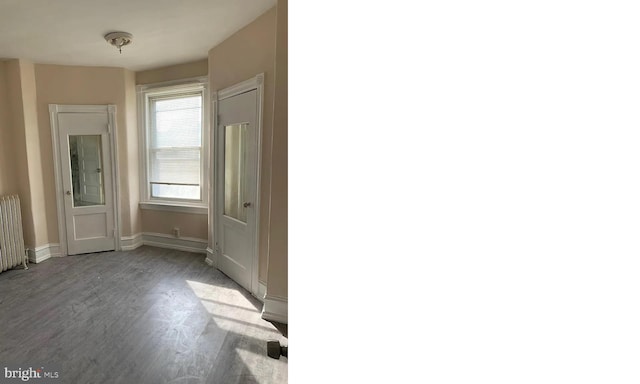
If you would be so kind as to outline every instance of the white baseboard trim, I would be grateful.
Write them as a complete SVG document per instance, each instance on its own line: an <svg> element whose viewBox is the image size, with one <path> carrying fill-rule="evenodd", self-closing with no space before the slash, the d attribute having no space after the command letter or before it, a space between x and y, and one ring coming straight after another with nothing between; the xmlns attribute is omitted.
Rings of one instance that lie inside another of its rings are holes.
<svg viewBox="0 0 640 384"><path fill-rule="evenodd" d="M264 299L264 303L262 312L261 317L266 320L276 321L281 323L288 324L288 303L287 299L265 295Z"/></svg>
<svg viewBox="0 0 640 384"><path fill-rule="evenodd" d="M217 268L217 259L213 249L212 249L208 247L206 249L206 255L205 262L210 266Z"/></svg>
<svg viewBox="0 0 640 384"><path fill-rule="evenodd" d="M259 281L258 284L258 297L257 297L260 301L264 303L264 301L266 294L266 285Z"/></svg>
<svg viewBox="0 0 640 384"><path fill-rule="evenodd" d="M127 251L134 250L139 247L143 245L143 242L142 233L138 233L131 236L125 236L121 237L121 241L120 243L122 252L123 251Z"/></svg>
<svg viewBox="0 0 640 384"><path fill-rule="evenodd" d="M60 244L54 243L50 243L37 247L34 249L29 248L27 251L28 257L29 262L34 263L39 263L48 259L52 257L61 257Z"/></svg>
<svg viewBox="0 0 640 384"><path fill-rule="evenodd" d="M204 239L185 237L176 238L171 235L158 233L150 233L146 232L142 234L142 244L158 247L205 254L207 249L208 241Z"/></svg>

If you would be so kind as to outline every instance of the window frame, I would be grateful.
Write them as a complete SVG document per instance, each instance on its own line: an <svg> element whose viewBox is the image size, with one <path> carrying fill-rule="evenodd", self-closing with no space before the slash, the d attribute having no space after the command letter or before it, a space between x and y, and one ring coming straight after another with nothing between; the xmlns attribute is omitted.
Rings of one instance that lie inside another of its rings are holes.
<svg viewBox="0 0 640 384"><path fill-rule="evenodd" d="M140 167L140 207L144 209L165 210L182 212L206 214L208 205L209 155L209 102L208 77L193 78L175 81L142 85L137 85L137 108L138 112ZM155 98L170 97L193 94L200 93L202 97L202 121L200 167L200 200L152 197L149 177L150 173L150 155L151 151L149 146L151 127L153 121L150 111L150 101Z"/></svg>

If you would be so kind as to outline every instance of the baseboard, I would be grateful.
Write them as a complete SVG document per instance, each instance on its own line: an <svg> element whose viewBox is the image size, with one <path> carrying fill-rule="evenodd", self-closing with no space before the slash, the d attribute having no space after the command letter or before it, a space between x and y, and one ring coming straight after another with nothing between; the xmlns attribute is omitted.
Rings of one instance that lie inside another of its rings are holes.
<svg viewBox="0 0 640 384"><path fill-rule="evenodd" d="M125 236L121 237L121 241L120 243L122 252L123 251L127 251L134 250L139 247L143 245L143 242L142 233L137 233L139 234L135 234L132 236Z"/></svg>
<svg viewBox="0 0 640 384"><path fill-rule="evenodd" d="M57 257L61 256L60 245L56 243L50 243L52 244L47 244L31 249L31 248L27 250L28 258L29 262L34 263L39 263L48 259L52 257Z"/></svg>
<svg viewBox="0 0 640 384"><path fill-rule="evenodd" d="M258 297L257 297L260 301L264 303L264 301L266 294L266 285L259 281L258 284Z"/></svg>
<svg viewBox="0 0 640 384"><path fill-rule="evenodd" d="M208 244L207 240L203 239L184 237L177 238L170 235L158 233L146 233L142 233L142 244L147 245L190 252L206 254L206 249Z"/></svg>
<svg viewBox="0 0 640 384"><path fill-rule="evenodd" d="M213 249L212 249L208 247L206 249L206 255L205 262L210 266L217 268L217 259Z"/></svg>
<svg viewBox="0 0 640 384"><path fill-rule="evenodd" d="M261 316L263 319L288 324L288 304L287 299L265 295L264 300L263 310Z"/></svg>

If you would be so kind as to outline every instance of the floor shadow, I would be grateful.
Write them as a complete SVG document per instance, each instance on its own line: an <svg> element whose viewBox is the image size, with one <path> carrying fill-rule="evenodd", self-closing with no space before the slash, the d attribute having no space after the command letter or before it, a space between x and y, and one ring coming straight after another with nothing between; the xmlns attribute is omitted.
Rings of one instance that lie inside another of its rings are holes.
<svg viewBox="0 0 640 384"><path fill-rule="evenodd" d="M288 324L281 323L273 321L267 320L265 321L267 321L273 325L280 333L282 335L286 338L288 338Z"/></svg>

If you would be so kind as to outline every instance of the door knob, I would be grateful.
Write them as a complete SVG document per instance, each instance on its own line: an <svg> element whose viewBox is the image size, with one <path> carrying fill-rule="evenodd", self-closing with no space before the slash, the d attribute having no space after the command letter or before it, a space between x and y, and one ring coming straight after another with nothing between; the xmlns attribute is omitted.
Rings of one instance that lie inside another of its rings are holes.
<svg viewBox="0 0 640 384"><path fill-rule="evenodd" d="M101 171L101 168L97 168L96 171L98 173L102 172Z"/></svg>
<svg viewBox="0 0 640 384"><path fill-rule="evenodd" d="M66 195L71 195L71 192L70 191L66 191Z"/></svg>
<svg viewBox="0 0 640 384"><path fill-rule="evenodd" d="M243 208L244 206L245 208L251 206L251 203L250 202L246 202L243 204Z"/></svg>

